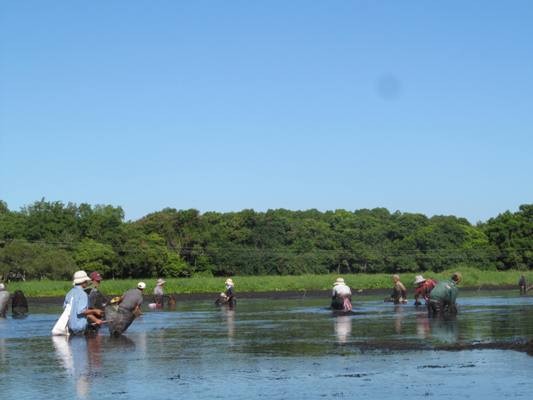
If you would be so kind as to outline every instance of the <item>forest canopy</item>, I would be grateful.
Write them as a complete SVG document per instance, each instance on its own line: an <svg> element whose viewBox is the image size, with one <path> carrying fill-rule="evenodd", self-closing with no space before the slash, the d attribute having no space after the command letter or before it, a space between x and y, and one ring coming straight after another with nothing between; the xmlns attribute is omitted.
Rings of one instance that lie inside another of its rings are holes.
<svg viewBox="0 0 533 400"><path fill-rule="evenodd" d="M407 272L439 271L466 266L494 270L533 270L533 204L520 205L518 212L507 211L474 226L464 218L452 216L427 216L415 213L389 212L386 208L364 209L352 211L340 210L321 212L317 210L295 211L280 209L257 212L251 209L224 213L166 208L135 221L125 221L122 207L54 202L43 199L16 211L10 210L5 202L0 201L0 280L29 279L69 279L76 269L98 270L107 278L184 277L197 274L210 276L245 275L291 275L308 273Z"/></svg>

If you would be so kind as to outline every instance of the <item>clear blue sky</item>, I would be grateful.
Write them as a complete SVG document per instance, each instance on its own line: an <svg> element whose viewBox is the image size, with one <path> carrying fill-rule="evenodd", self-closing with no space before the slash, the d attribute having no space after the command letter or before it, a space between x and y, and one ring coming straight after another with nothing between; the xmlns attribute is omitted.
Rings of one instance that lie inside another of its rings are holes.
<svg viewBox="0 0 533 400"><path fill-rule="evenodd" d="M224 212L252 208L260 212L272 208L332 210L385 207L392 211L458 215L476 223L533 200L533 4L529 1L270 1L101 1L13 1L0 4L0 197L14 210L40 199L122 205L129 220L166 207Z"/></svg>

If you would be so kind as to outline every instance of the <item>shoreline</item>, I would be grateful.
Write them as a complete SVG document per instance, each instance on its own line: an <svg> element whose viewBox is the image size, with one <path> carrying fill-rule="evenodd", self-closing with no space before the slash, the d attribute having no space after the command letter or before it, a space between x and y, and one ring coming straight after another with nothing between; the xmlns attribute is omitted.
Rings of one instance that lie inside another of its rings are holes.
<svg viewBox="0 0 533 400"><path fill-rule="evenodd" d="M325 290L298 290L276 291L258 291L236 292L237 299L264 299L275 300L296 299L308 297L309 298L329 298L331 294L331 289ZM191 301L200 300L202 301L215 300L220 292L184 293L174 293L168 292L164 296L173 296L178 301ZM460 287L459 291L470 292L508 291L514 290L518 293L518 288L513 285L490 285L492 286L474 287ZM354 290L352 296L355 298L359 296L374 295L386 296L391 293L391 289L385 289L379 288L377 289L370 289ZM62 296L27 296L28 300L35 302L50 303L55 303L60 300L64 300ZM144 294L144 302L149 302L153 294ZM111 298L119 294L106 294L106 297Z"/></svg>

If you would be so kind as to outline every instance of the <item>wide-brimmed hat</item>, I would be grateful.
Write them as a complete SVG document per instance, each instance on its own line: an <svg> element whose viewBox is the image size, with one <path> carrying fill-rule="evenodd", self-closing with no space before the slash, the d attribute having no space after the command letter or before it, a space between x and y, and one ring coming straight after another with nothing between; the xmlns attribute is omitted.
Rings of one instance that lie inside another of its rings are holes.
<svg viewBox="0 0 533 400"><path fill-rule="evenodd" d="M85 282L90 282L91 280L85 271L81 270L80 271L76 271L73 276L73 285L77 285L81 284Z"/></svg>
<svg viewBox="0 0 533 400"><path fill-rule="evenodd" d="M417 275L415 278L414 284L418 285L419 284L424 282L427 280L421 275Z"/></svg>
<svg viewBox="0 0 533 400"><path fill-rule="evenodd" d="M144 282L140 282L137 284L137 288L141 290L144 290L146 288L146 284Z"/></svg>
<svg viewBox="0 0 533 400"><path fill-rule="evenodd" d="M231 278L227 278L229 279L226 279L225 283L226 285L230 285L233 286L234 284Z"/></svg>
<svg viewBox="0 0 533 400"><path fill-rule="evenodd" d="M158 286L162 285L166 283L166 281L160 278L159 278L156 283L157 287Z"/></svg>
<svg viewBox="0 0 533 400"><path fill-rule="evenodd" d="M455 272L452 276L452 278L451 279L458 283L458 282L462 281L462 274L459 272Z"/></svg>
<svg viewBox="0 0 533 400"><path fill-rule="evenodd" d="M101 276L98 272L94 271L89 276L92 281L98 281L98 282L102 281L102 277Z"/></svg>
<svg viewBox="0 0 533 400"><path fill-rule="evenodd" d="M338 277L334 283L334 286L337 285L345 284L345 282L343 278L339 277L339 279Z"/></svg>

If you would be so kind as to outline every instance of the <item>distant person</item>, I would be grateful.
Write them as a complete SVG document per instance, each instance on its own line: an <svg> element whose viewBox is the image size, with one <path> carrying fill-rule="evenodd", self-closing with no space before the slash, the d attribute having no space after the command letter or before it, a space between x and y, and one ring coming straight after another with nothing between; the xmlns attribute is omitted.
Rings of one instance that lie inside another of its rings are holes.
<svg viewBox="0 0 533 400"><path fill-rule="evenodd" d="M519 280L518 283L521 296L522 295L526 294L527 290L527 284L526 279L524 275L521 275Z"/></svg>
<svg viewBox="0 0 533 400"><path fill-rule="evenodd" d="M6 290L5 284L1 283L0 284L0 317L2 318L6 318L6 314L10 297L10 293Z"/></svg>
<svg viewBox="0 0 533 400"><path fill-rule="evenodd" d="M395 304L403 304L407 303L407 291L404 285L400 280L400 279L399 275L395 274L393 276L392 274L393 286L393 291L389 299L385 300L391 301Z"/></svg>
<svg viewBox="0 0 533 400"><path fill-rule="evenodd" d="M73 280L74 287L65 295L64 308L69 302L71 305L71 311L68 322L68 327L71 334L77 335L85 333L89 322L90 324L100 325L104 322L100 318L102 315L102 311L88 307L88 296L84 290L87 287L90 280L85 271L78 271L74 273Z"/></svg>
<svg viewBox="0 0 533 400"><path fill-rule="evenodd" d="M332 295L331 308L335 310L339 310L348 312L352 310L352 306L351 299L352 293L350 287L346 285L344 279L339 276L333 284Z"/></svg>
<svg viewBox="0 0 533 400"><path fill-rule="evenodd" d="M225 286L226 288L225 292L220 293L219 298L214 302L218 305L227 305L230 307L228 308L233 308L236 304L236 299L234 287L234 283L231 278L227 278L225 282Z"/></svg>
<svg viewBox="0 0 533 400"><path fill-rule="evenodd" d="M451 279L437 283L430 293L428 304L428 316L434 316L455 315L457 311L456 301L458 293L458 289L457 285L461 282L462 278L461 273L457 272L452 275Z"/></svg>
<svg viewBox="0 0 533 400"><path fill-rule="evenodd" d="M164 300L164 289L163 287L166 282L166 281L160 278L156 281L156 285L153 292L154 296L154 301L156 305L156 308L163 308Z"/></svg>
<svg viewBox="0 0 533 400"><path fill-rule="evenodd" d="M168 298L167 305L170 310L172 310L176 308L176 297L172 294L168 296Z"/></svg>
<svg viewBox="0 0 533 400"><path fill-rule="evenodd" d="M429 300L429 295L431 291L436 285L436 281L429 279L424 278L422 275L416 275L414 283L415 287L414 296L415 301L414 305L419 305L423 304L419 300L421 297L425 302L426 305Z"/></svg>
<svg viewBox="0 0 533 400"><path fill-rule="evenodd" d="M25 317L28 312L28 304L27 300L25 296L21 290L16 290L13 295L12 302L12 314L13 318L18 318Z"/></svg>

